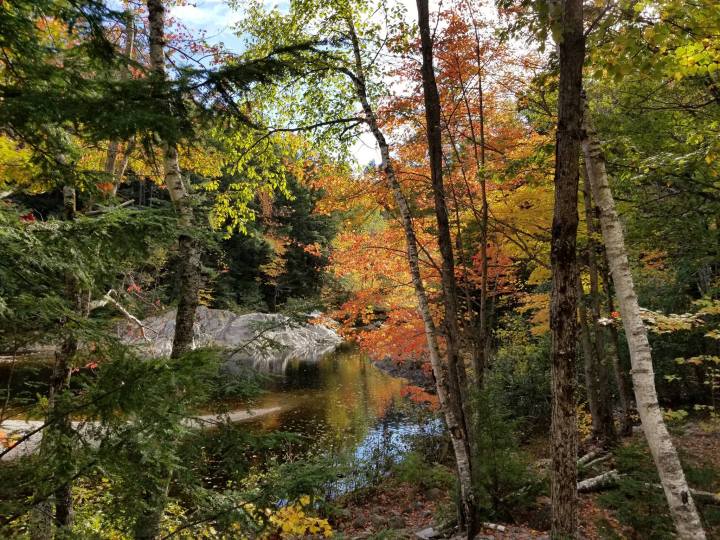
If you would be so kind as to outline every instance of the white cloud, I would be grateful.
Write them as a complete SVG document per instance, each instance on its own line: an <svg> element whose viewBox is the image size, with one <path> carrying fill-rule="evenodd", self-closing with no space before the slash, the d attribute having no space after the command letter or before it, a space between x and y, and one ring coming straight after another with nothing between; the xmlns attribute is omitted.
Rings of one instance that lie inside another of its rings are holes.
<svg viewBox="0 0 720 540"><path fill-rule="evenodd" d="M243 17L240 13L230 8L225 0L198 0L191 4L175 6L170 9L170 14L190 29L205 31L208 42L216 44L222 42L230 49L238 51L241 46L241 41L234 32L234 25Z"/></svg>

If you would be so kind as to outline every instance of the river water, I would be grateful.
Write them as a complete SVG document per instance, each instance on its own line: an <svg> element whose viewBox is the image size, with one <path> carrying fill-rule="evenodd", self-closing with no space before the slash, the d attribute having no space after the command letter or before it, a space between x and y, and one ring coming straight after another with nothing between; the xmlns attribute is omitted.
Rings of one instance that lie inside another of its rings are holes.
<svg viewBox="0 0 720 540"><path fill-rule="evenodd" d="M294 432L306 437L309 446L320 447L326 452L353 452L355 461L365 462L383 457L390 458L407 450L411 438L416 435L437 432L439 425L426 410L407 400L407 381L389 375L374 367L365 354L355 349L329 354L317 361L297 361L289 363L284 373L251 405L263 409L278 408L248 423L261 432L281 431Z"/></svg>
<svg viewBox="0 0 720 540"><path fill-rule="evenodd" d="M379 467L406 451L410 440L414 435L437 432L439 425L424 409L413 404L405 397L407 385L405 380L390 376L375 367L365 354L353 348L330 354L313 361L292 361L286 364L283 373L272 375L266 389L250 402L233 405L236 410L230 413L247 424L249 429L259 433L291 432L299 435L302 443L295 446L298 451L350 456L357 463L373 463ZM0 382L6 391L9 387L15 398L22 396L32 403L36 395L43 394L49 377L48 359L22 359L11 368L5 363L0 370ZM260 410L256 416L249 416L247 411ZM16 410L17 417L23 417L21 410Z"/></svg>
<svg viewBox="0 0 720 540"><path fill-rule="evenodd" d="M409 449L417 436L437 434L441 428L441 423L424 408L406 398L408 384L405 380L390 376L374 366L364 353L354 350L346 350L328 355L316 361L300 361L290 362L281 376L251 406L265 410L278 408L248 422L248 426L263 433L278 431L300 434L305 443L300 445L300 453L322 454L336 458L350 464L350 468L342 478L325 487L327 497L347 492L377 480Z"/></svg>

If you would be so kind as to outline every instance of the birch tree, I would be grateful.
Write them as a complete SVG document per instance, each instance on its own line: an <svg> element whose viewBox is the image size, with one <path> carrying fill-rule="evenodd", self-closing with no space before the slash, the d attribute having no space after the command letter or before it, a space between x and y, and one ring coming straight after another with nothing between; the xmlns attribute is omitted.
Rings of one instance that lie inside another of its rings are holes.
<svg viewBox="0 0 720 540"><path fill-rule="evenodd" d="M616 292L631 359L633 387L642 427L657 469L676 529L680 538L700 540L706 538L700 518L682 468L677 451L666 427L658 400L655 384L651 350L647 330L643 322L631 272L622 228L608 180L603 153L591 121L589 110L586 104L582 134L582 146L593 195L600 210L600 221L611 273Z"/></svg>
<svg viewBox="0 0 720 540"><path fill-rule="evenodd" d="M200 256L198 248L190 232L194 221L194 214L191 195L182 178L178 157L177 140L162 140L164 181L171 199L178 215L178 224L180 228L178 243L180 286L174 336L171 357L176 358L192 348L194 318L198 302L198 293L200 285ZM158 91L162 92L167 76L165 62L165 7L162 0L147 0L150 37L149 43L151 68L157 84ZM166 110L170 115L170 103L166 104Z"/></svg>
<svg viewBox="0 0 720 540"><path fill-rule="evenodd" d="M427 0L417 0L418 18L421 42L422 64L421 68L425 109L425 115L431 178L433 190L434 207L438 229L438 243L442 260L441 272L447 343L447 362L453 398L460 401L455 406L456 414L463 419L460 427L464 428L464 440L467 453L470 453L470 432L466 418L467 396L467 378L464 365L460 356L460 343L461 339L458 319L459 314L453 250L443 178L443 158L440 98L435 77L433 62L433 46L430 28L429 6ZM463 487L463 512L468 538L473 538L476 532L475 511L472 501L472 485Z"/></svg>

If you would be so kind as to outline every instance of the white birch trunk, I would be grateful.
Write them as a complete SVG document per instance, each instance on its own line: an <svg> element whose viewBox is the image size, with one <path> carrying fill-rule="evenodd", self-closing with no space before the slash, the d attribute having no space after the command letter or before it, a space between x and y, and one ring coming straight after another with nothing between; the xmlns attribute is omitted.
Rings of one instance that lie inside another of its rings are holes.
<svg viewBox="0 0 720 540"><path fill-rule="evenodd" d="M402 190L391 161L389 146L377 122L377 118L368 98L359 43L352 20L348 20L348 24L354 51L356 73L345 71L347 75L351 77L367 123L379 147L382 159L381 169L391 190L400 214L406 239L407 259L425 332L439 400L451 438L458 473L463 509L468 519L473 519L476 512L476 506L472 483L472 471L469 444L462 420L462 411L458 396L451 396L447 370L442 361L437 336L437 330L431 314L429 303L420 271L417 242L412 221L411 210Z"/></svg>
<svg viewBox="0 0 720 540"><path fill-rule="evenodd" d="M184 227L189 227L192 221L192 210L189 199L189 194L182 180L179 164L177 149L176 145L163 140L163 157L164 179L170 198L178 212L180 225ZM166 79L165 56L164 49L165 43L164 24L165 8L162 0L147 0L150 29L150 55L151 67L156 77L162 80Z"/></svg>
<svg viewBox="0 0 720 540"><path fill-rule="evenodd" d="M633 386L642 427L653 457L679 537L683 539L705 539L706 537L676 450L666 427L658 401L647 330L642 319L627 255L622 227L608 181L603 153L591 124L588 107L585 103L582 145L594 198L600 209L600 221L613 281L615 286L631 358Z"/></svg>

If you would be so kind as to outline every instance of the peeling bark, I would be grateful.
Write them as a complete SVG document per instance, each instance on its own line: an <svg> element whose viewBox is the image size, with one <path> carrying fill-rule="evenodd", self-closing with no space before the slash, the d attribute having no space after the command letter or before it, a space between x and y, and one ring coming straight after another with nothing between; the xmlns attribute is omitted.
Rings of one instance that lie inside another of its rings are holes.
<svg viewBox="0 0 720 540"><path fill-rule="evenodd" d="M194 214L190 194L183 182L179 164L177 147L174 141L163 141L163 164L165 185L178 215L178 223L181 230L178 240L180 289L174 340L171 357L177 358L192 349L194 320L198 302L198 293L200 286L200 255L198 247L190 234L194 219ZM165 47L165 8L162 0L147 0L148 14L150 29L150 52L151 66L155 77L161 82L166 79L164 45Z"/></svg>
<svg viewBox="0 0 720 540"><path fill-rule="evenodd" d="M471 456L465 430L461 420L463 412L458 400L452 398L448 371L443 364L438 343L438 332L431 314L429 302L420 271L418 245L413 226L411 210L399 183L391 158L389 146L378 124L376 115L368 97L359 40L352 19L347 19L348 29L352 43L356 71L342 70L351 78L366 121L379 147L382 159L380 168L391 191L400 214L406 243L408 264L418 304L418 308L423 322L438 396L450 437L454 453L460 486L461 503L465 516L476 516L476 502L472 487ZM476 525L472 523L468 529L476 529Z"/></svg>
<svg viewBox="0 0 720 540"><path fill-rule="evenodd" d="M178 250L179 298L171 357L178 358L193 348L193 329L200 285L200 251L190 232L194 223L194 213L190 194L183 181L180 168L176 140L162 140L164 182L177 215L180 232L178 236ZM160 522L164 511L172 473L168 468L161 465L161 472L154 478L148 478L143 497L145 504L145 509L137 518L134 525L134 537L140 539L153 539L160 535ZM165 7L162 0L147 0L149 31L150 58L152 71L159 86L166 81L165 54ZM166 113L170 114L169 102Z"/></svg>
<svg viewBox="0 0 720 540"><path fill-rule="evenodd" d="M610 268L618 299L632 364L632 378L638 410L644 432L659 475L678 535L683 539L702 539L706 537L676 450L668 432L658 401L654 378L651 353L647 330L643 322L628 259L622 227L609 185L603 153L590 120L589 109L585 103L583 138L583 149L594 198L600 209L600 220Z"/></svg>

